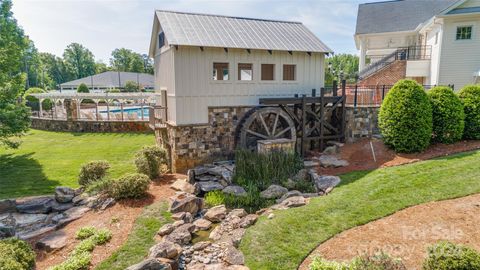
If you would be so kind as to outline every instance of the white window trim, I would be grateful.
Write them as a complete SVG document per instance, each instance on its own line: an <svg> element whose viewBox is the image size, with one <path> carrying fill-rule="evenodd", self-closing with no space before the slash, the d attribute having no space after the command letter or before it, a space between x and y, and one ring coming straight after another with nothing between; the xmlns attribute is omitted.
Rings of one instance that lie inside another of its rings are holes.
<svg viewBox="0 0 480 270"><path fill-rule="evenodd" d="M475 30L476 24L473 22L468 22L464 23L460 23L454 24L455 29L454 32L454 41L457 42L470 42L474 41L476 37L475 34ZM469 39L457 39L457 29L463 27L471 27L472 29L471 34L471 38Z"/></svg>
<svg viewBox="0 0 480 270"><path fill-rule="evenodd" d="M232 66L231 62L230 62L226 60L212 60L210 64L210 73L209 73L211 77L210 76L210 81L211 83L220 84L232 84L233 81L231 76L232 72L235 72L233 67ZM228 80L214 80L212 74L213 76L213 67L214 63L227 63L228 65Z"/></svg>

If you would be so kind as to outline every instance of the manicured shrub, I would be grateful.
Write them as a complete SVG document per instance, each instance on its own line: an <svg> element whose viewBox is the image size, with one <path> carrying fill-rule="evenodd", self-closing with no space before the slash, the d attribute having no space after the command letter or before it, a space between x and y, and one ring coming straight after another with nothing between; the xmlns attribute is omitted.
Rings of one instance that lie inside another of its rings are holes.
<svg viewBox="0 0 480 270"><path fill-rule="evenodd" d="M117 199L136 198L140 198L146 195L150 183L150 179L144 174L135 173L133 174L127 174L119 178L112 181L110 190L111 196Z"/></svg>
<svg viewBox="0 0 480 270"><path fill-rule="evenodd" d="M85 270L89 269L90 264L92 256L91 256L90 252L82 252L84 253L79 253L74 256L70 256L67 260L60 264L51 268L48 269L50 270Z"/></svg>
<svg viewBox="0 0 480 270"><path fill-rule="evenodd" d="M93 182L89 183L85 190L86 193L90 195L95 195L101 193L107 192L108 194L108 191L111 185L111 182L112 180L108 178L103 178L103 179Z"/></svg>
<svg viewBox="0 0 480 270"><path fill-rule="evenodd" d="M454 244L449 242L441 242L428 248L428 255L426 259L423 264L423 270L459 270L480 269L480 254L473 249L465 246L459 245Z"/></svg>
<svg viewBox="0 0 480 270"><path fill-rule="evenodd" d="M411 80L401 80L392 87L382 104L379 115L379 125L385 144L398 152L403 152L407 153L423 151L429 146L432 134L432 108L428 97L422 86Z"/></svg>
<svg viewBox="0 0 480 270"><path fill-rule="evenodd" d="M318 257L313 260L309 267L310 270L407 270L401 260L391 258L391 257L384 253L378 253L380 254L369 255L365 255L354 258L350 263L342 263L331 261L326 260Z"/></svg>
<svg viewBox="0 0 480 270"><path fill-rule="evenodd" d="M101 180L105 177L107 176L108 170L110 168L110 164L106 161L101 160L99 161L92 161L87 163L83 165L82 166L80 170L78 182L81 186L87 186L94 182Z"/></svg>
<svg viewBox="0 0 480 270"><path fill-rule="evenodd" d="M460 90L459 96L464 106L465 117L465 121L464 138L469 139L480 140L480 85L470 85L472 86L467 86Z"/></svg>
<svg viewBox="0 0 480 270"><path fill-rule="evenodd" d="M94 237L90 237L88 238L83 240L76 246L71 255L74 256L76 256L80 254L93 251L96 245L95 240L94 242Z"/></svg>
<svg viewBox="0 0 480 270"><path fill-rule="evenodd" d="M351 268L348 264L331 261L326 260L318 257L316 257L312 262L309 267L309 270L351 270Z"/></svg>
<svg viewBox="0 0 480 270"><path fill-rule="evenodd" d="M160 175L161 169L161 165L166 164L166 160L167 156L166 151L162 148L158 146L144 146L140 151L136 153L135 160L135 164L137 168L137 172L147 175L151 180L158 178Z"/></svg>
<svg viewBox="0 0 480 270"><path fill-rule="evenodd" d="M44 93L48 92L47 91L41 88L31 87L33 88L30 88L26 91L25 92L23 96L23 99L26 105L30 107L33 110L38 111L39 109L39 99L33 96L32 94ZM53 105L52 101L50 99L46 99L42 101L42 109L44 110L48 110L52 109Z"/></svg>
<svg viewBox="0 0 480 270"><path fill-rule="evenodd" d="M407 270L401 260L395 259L384 253L378 253L380 254L369 255L365 255L357 257L351 262L351 267L356 270Z"/></svg>
<svg viewBox="0 0 480 270"><path fill-rule="evenodd" d="M433 133L432 140L435 142L450 144L461 140L465 124L464 121L465 117L463 105L461 101L453 91L451 88L438 86L427 92L432 106L433 120Z"/></svg>
<svg viewBox="0 0 480 270"><path fill-rule="evenodd" d="M35 265L35 254L29 244L24 241L14 238L10 238L8 239L0 240L0 269L5 270L27 270L34 269Z"/></svg>
<svg viewBox="0 0 480 270"><path fill-rule="evenodd" d="M83 83L82 83L78 86L77 91L79 93L89 93L89 89L87 85Z"/></svg>
<svg viewBox="0 0 480 270"><path fill-rule="evenodd" d="M94 235L96 232L97 231L95 227L89 226L87 227L83 227L79 229L76 233L76 239L81 240L87 239L88 238Z"/></svg>
<svg viewBox="0 0 480 270"><path fill-rule="evenodd" d="M294 175L303 168L303 160L295 153L274 152L267 154L261 154L242 149L235 152L235 163L236 165L234 178L234 182L247 189L250 186L254 186L262 191L272 184L281 184Z"/></svg>

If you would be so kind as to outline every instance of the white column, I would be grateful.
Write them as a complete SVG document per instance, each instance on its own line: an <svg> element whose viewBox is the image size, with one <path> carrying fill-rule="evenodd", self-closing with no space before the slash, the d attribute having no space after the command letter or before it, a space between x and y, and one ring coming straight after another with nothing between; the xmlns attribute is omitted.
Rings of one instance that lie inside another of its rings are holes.
<svg viewBox="0 0 480 270"><path fill-rule="evenodd" d="M365 68L366 64L366 43L362 37L360 40L360 48L359 65L359 71L361 71Z"/></svg>
<svg viewBox="0 0 480 270"><path fill-rule="evenodd" d="M42 118L43 114L43 110L42 105L43 99L39 98L39 117Z"/></svg>

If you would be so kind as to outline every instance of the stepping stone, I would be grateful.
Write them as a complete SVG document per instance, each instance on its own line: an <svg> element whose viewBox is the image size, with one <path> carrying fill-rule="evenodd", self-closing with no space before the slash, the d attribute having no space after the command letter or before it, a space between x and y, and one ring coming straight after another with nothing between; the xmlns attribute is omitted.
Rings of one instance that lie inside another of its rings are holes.
<svg viewBox="0 0 480 270"><path fill-rule="evenodd" d="M62 231L58 231L53 233L52 233L41 239L36 243L36 247L39 249L44 250L48 252L52 252L52 251L60 249L66 246L67 237L65 233Z"/></svg>

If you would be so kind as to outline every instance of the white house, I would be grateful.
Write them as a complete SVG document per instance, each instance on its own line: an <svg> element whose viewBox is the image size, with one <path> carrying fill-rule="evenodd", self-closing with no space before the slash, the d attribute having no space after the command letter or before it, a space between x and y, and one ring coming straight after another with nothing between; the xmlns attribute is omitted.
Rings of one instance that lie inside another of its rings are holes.
<svg viewBox="0 0 480 270"><path fill-rule="evenodd" d="M309 30L302 23L282 21L245 18L158 10L155 12L150 47L150 57L154 58L155 72L155 88L158 93L164 93L159 102L168 108L165 118L166 128L156 133L159 140L171 150L172 160L182 160L186 162L199 159L213 152L226 152L234 150L235 129L242 114L259 103L259 98L272 97L291 97L295 94L311 94L312 89L319 89L324 86L324 67L325 55L332 51Z"/></svg>
<svg viewBox="0 0 480 270"><path fill-rule="evenodd" d="M357 48L360 52L359 78L367 84L389 84L400 78L411 78L427 85L446 85L453 84L457 90L465 85L477 82L480 69L480 0L400 0L374 3L360 4L358 13L355 40Z"/></svg>

